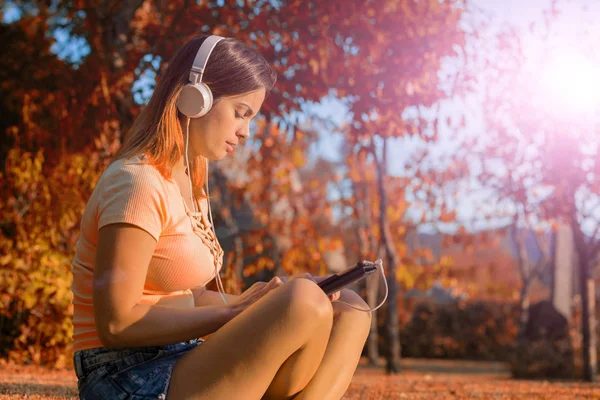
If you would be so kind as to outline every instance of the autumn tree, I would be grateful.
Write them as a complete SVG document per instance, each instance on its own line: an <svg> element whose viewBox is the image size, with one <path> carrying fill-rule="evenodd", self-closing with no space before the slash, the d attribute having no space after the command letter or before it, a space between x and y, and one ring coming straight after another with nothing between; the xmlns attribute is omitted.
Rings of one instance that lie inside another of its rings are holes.
<svg viewBox="0 0 600 400"><path fill-rule="evenodd" d="M350 154L362 154L359 159L366 160L369 154L372 160L377 184L376 189L370 192L379 202L378 217L374 225L366 226L364 218L360 216L362 206L357 206L358 226L363 229L377 226L375 233L378 238L376 255L383 257L388 273L389 298L386 310L386 340L388 351L386 369L390 372L399 372L400 348L398 330L398 293L397 274L403 267L397 246L402 246L402 236L396 236L390 227L388 212L403 217L407 207L408 191L433 194L426 188L428 184L418 172L410 174L405 183L409 183L392 202L388 199L389 193L388 182L389 168L387 155L389 142L393 138L417 137L427 143L437 141L438 120L434 119L430 124L424 117L405 118L404 111L415 106L429 107L447 95L438 85L438 73L442 57L455 55L455 45L462 43L462 33L458 27L461 11L459 2L424 2L419 4L411 2L380 2L381 8L369 14L374 16L373 24L379 27L390 27L389 34L372 31L358 39L357 43L378 43L382 47L365 46L366 52L362 55L363 61L352 75L361 77L360 81L366 83L366 90L362 93L355 87L347 90L358 98L351 103L351 112L355 116L346 133L351 150ZM361 239L362 254L371 246L367 246L363 235ZM365 163L354 166L354 170L368 167ZM402 31L394 30L394 26L403 26ZM375 144L378 139L381 143L381 151ZM357 159L349 157L349 164ZM369 198L364 195L357 198Z"/></svg>
<svg viewBox="0 0 600 400"><path fill-rule="evenodd" d="M487 58L486 71L480 71L480 78L485 84L483 107L486 134L477 139L472 147L481 157L485 173L481 175L484 184L494 188L499 199L505 199L514 205L515 215L525 216L537 224L554 221L568 224L573 232L578 262L579 283L582 301L582 328L585 380L595 380L596 371L595 352L594 287L590 274L600 252L600 187L598 183L600 168L598 123L597 114L600 105L587 90L596 77L591 63L598 62L598 54L585 24L575 31L568 48L562 47L556 35L566 35L555 28L567 6L556 1L545 13L541 24L531 24L529 33L509 29L482 44L481 51L472 55L480 61ZM526 45L535 40L536 46ZM576 93L567 88L576 88ZM569 82L568 87L560 84Z"/></svg>
<svg viewBox="0 0 600 400"><path fill-rule="evenodd" d="M323 179L335 176L326 174L316 179L305 173L298 188L297 180L315 136L302 129L295 115L299 112L310 114L305 106L331 95L349 104L351 120L344 134L356 151L374 137L388 138L412 135L427 141L435 140L435 131L403 118L402 111L413 105L429 106L446 95L437 85L441 58L453 54L463 38L457 24L464 6L462 1L416 1L346 2L342 8L334 1L311 1L279 3L263 0L244 2L230 0L217 2L131 0L118 3L81 0L66 2L22 1L9 2L19 17L1 25L9 37L10 62L17 53L21 58L9 65L9 75L2 81L3 107L17 117L5 122L2 142L13 146L2 179L2 226L14 226L16 234L2 234L2 247L22 249L1 260L4 271L13 271L21 264L29 274L49 268L63 275L73 254L79 218L96 180L111 159L151 89L152 83L180 45L195 35L208 32L235 37L264 54L278 72L279 84L266 100L246 166L252 174L253 185L215 184L222 200L218 205L221 222L235 232L234 207L244 203L259 224L245 235L243 250L237 237L234 254L253 252L254 261L247 266L257 270L278 264L291 273L303 266L324 266L321 251L341 245L334 231L326 228L332 221ZM400 237L390 236L387 210L399 206L388 199L386 164L376 169L384 184L377 192L380 204L390 204L381 210L375 234L385 252L391 291L396 294L396 280L400 257L394 255ZM388 307L390 352L388 370L398 371L397 299L392 295ZM288 242L276 252L267 254L264 237L276 235L276 231L285 231ZM49 264L34 250L40 240L54 254L62 254L59 262ZM278 218L264 220L281 203L288 203L291 213ZM238 274L244 268L238 259L231 262ZM42 222L51 230L31 229ZM68 294L60 292L49 296L60 296L60 305ZM140 88L141 76L151 83ZM38 160L19 164L17 159ZM28 291L29 282L18 283ZM365 148L375 156L373 146Z"/></svg>

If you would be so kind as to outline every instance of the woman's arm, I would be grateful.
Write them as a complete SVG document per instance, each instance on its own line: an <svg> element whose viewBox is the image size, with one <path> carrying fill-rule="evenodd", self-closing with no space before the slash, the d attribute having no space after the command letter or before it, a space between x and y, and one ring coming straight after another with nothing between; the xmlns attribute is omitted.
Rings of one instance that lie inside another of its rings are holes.
<svg viewBox="0 0 600 400"><path fill-rule="evenodd" d="M217 305L223 305L224 303L219 292L206 289L205 287L196 287L191 289L193 294L195 307L199 307ZM295 277L306 277L313 280L317 283L331 276L332 274L324 276L315 276L305 273L299 273L292 277L288 278L284 277L279 278L284 282ZM229 304L236 302L240 295L228 294L223 294Z"/></svg>
<svg viewBox="0 0 600 400"><path fill-rule="evenodd" d="M166 345L207 335L218 329L242 311L235 304L224 305L218 294L221 304L187 309L178 309L140 303L148 267L157 242L147 231L130 224L119 223L105 226L99 230L99 236L93 282L93 300L96 325L100 339L105 347L116 347Z"/></svg>
<svg viewBox="0 0 600 400"><path fill-rule="evenodd" d="M204 287L196 287L191 289L193 294L195 307L214 306L225 304L224 303L219 292L207 289ZM283 283L291 279L300 278L307 278L313 280L317 283L333 275L332 274L321 276L313 276L307 273L300 273L290 277L278 277ZM229 304L233 304L239 299L240 295L228 294L223 294ZM332 301L339 299L339 291L329 296Z"/></svg>
<svg viewBox="0 0 600 400"><path fill-rule="evenodd" d="M209 290L204 287L196 287L191 289L193 294L195 307L200 307L216 305L224 305L224 303L219 292ZM239 295L229 294L225 293L224 296L228 303L229 304L235 303L239 297Z"/></svg>

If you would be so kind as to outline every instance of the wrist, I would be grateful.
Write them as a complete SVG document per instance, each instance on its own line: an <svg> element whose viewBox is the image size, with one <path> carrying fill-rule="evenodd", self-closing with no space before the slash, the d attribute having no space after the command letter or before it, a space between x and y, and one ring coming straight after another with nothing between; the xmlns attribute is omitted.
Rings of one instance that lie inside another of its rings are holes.
<svg viewBox="0 0 600 400"><path fill-rule="evenodd" d="M240 304L234 303L230 303L226 305L225 304L226 312L228 320L230 320L234 318L238 315L243 311L243 309Z"/></svg>

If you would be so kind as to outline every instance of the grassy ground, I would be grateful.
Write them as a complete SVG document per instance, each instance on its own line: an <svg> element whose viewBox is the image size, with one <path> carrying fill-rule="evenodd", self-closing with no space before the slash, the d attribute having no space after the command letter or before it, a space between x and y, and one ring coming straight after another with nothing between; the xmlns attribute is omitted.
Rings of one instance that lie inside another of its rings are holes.
<svg viewBox="0 0 600 400"><path fill-rule="evenodd" d="M505 365L497 363L463 362L435 360L423 360L405 359L402 364L403 370L402 374L391 376L385 375L382 369L367 367L362 362L343 400L432 399L512 399L600 399L600 384L591 384L575 382L520 381L511 379ZM31 367L0 367L0 400L36 399L76 399L76 379L72 370L56 371Z"/></svg>

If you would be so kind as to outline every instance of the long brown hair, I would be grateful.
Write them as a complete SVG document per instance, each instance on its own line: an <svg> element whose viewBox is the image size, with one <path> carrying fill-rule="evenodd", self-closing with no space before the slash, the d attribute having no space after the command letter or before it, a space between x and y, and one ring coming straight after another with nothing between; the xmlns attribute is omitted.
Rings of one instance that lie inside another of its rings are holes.
<svg viewBox="0 0 600 400"><path fill-rule="evenodd" d="M176 103L182 87L188 83L189 73L198 50L208 35L204 35L192 39L182 46L171 59L163 75L158 81L150 101L142 110L127 133L120 149L116 155L115 160L141 155L145 155L149 162L167 179L171 179L171 169L184 154L184 140L180 120L184 116L178 111ZM266 60L257 52L248 48L241 42L232 38L225 38L216 45L208 61L202 81L209 86L213 94L214 104L223 96L234 96L263 88L268 93L276 83L276 74ZM201 189L205 182L206 160L204 156L197 156L189 162L195 196L202 197Z"/></svg>

